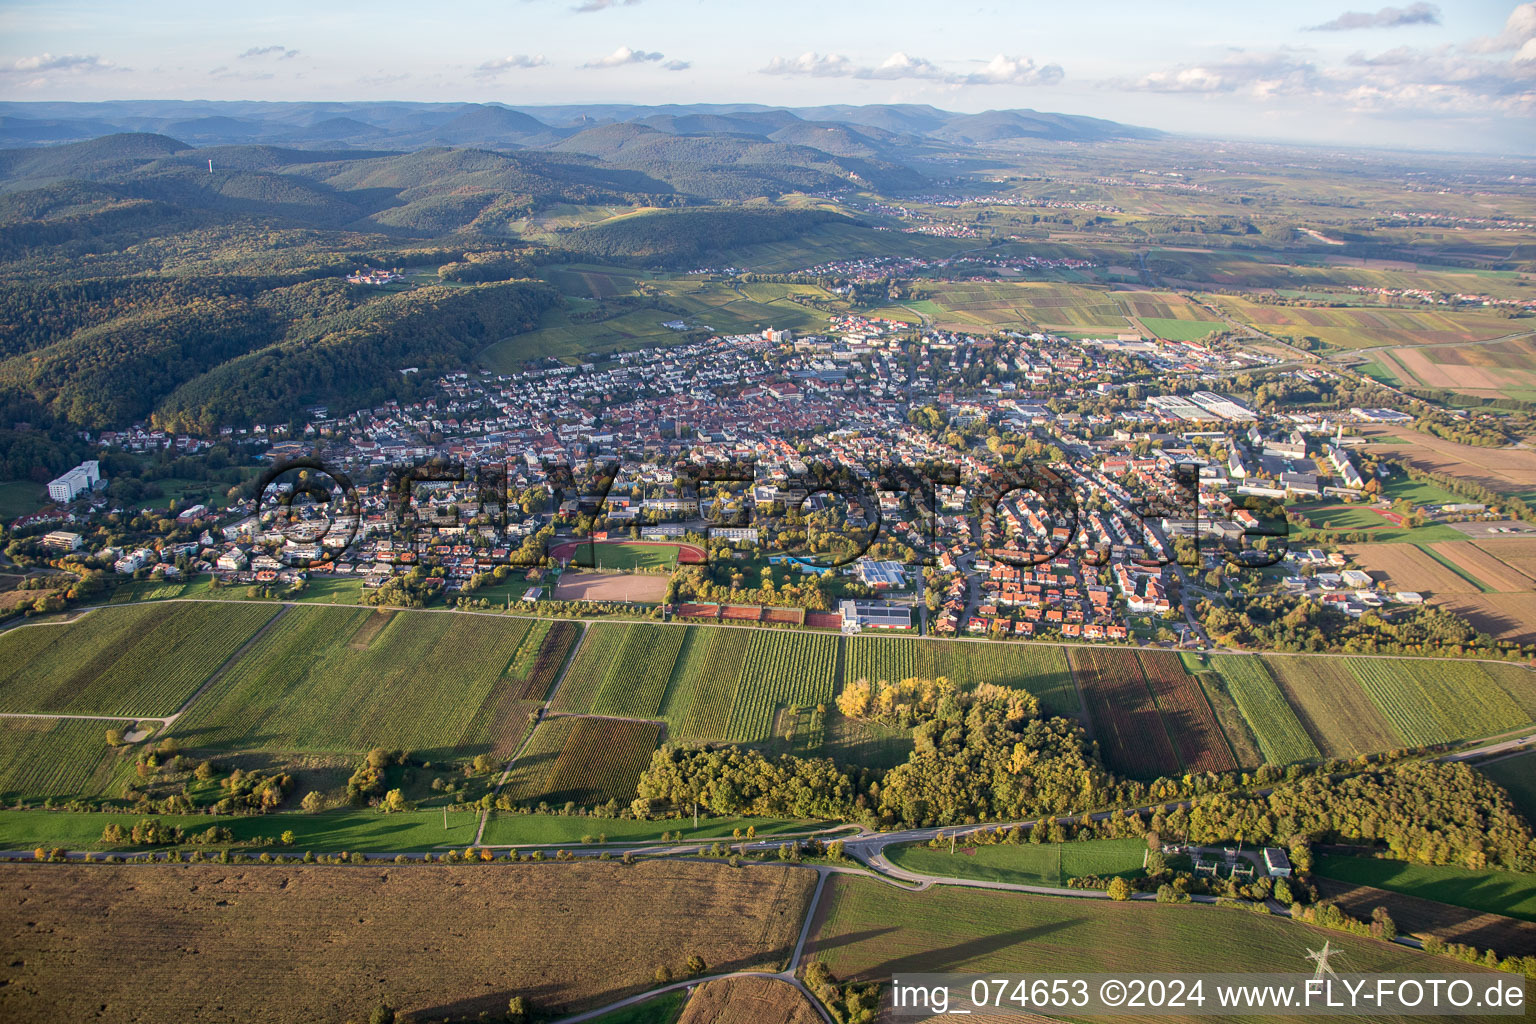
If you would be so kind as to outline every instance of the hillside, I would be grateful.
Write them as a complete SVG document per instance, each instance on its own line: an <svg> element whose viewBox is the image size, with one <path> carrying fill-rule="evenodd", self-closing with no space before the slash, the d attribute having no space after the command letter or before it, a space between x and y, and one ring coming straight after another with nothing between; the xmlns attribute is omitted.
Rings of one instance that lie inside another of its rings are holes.
<svg viewBox="0 0 1536 1024"><path fill-rule="evenodd" d="M634 215L580 230L562 238L562 246L597 259L632 262L651 267L680 268L695 266L709 254L746 245L791 239L825 223L855 224L851 219L826 211L741 208L698 208Z"/></svg>

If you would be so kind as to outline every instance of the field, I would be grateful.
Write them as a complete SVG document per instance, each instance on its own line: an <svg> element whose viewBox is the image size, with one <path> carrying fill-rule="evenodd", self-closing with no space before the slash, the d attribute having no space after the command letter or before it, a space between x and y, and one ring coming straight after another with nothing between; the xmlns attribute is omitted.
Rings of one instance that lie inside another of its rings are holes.
<svg viewBox="0 0 1536 1024"><path fill-rule="evenodd" d="M1346 546L1345 552L1377 581L1394 590L1415 591L1428 595L1477 593L1480 589L1470 580L1438 560L1430 553L1412 544L1389 543Z"/></svg>
<svg viewBox="0 0 1536 1024"><path fill-rule="evenodd" d="M1432 546L1434 552L1494 592L1531 591L1533 586L1531 578L1483 549L1479 544L1471 541L1441 542Z"/></svg>
<svg viewBox="0 0 1536 1024"><path fill-rule="evenodd" d="M1264 655L1263 659L1300 722L1323 756L1335 758L1350 758L1362 753L1390 750L1404 746L1404 742L1361 687L1345 659L1276 655Z"/></svg>
<svg viewBox="0 0 1536 1024"><path fill-rule="evenodd" d="M576 572L566 571L561 574L550 595L556 600L568 601L572 600L659 603L665 595L668 577L661 575L620 572Z"/></svg>
<svg viewBox="0 0 1536 1024"><path fill-rule="evenodd" d="M659 842L664 832L680 843L734 838L733 831L738 829L745 833L750 827L758 837L813 831L823 827L825 823L755 817L700 817L698 828L694 828L693 818L646 820L555 814L539 814L495 811L488 818L483 840L488 845L529 846L539 844L584 845L584 837L605 837L607 842L639 843ZM5 815L0 811L0 825Z"/></svg>
<svg viewBox="0 0 1536 1024"><path fill-rule="evenodd" d="M1163 906L1152 903L1075 900L949 887L907 893L870 880L834 875L825 886L806 956L824 961L840 980L887 981L894 974L922 972L994 973L1184 973L1197 963L1203 972L1301 971L1307 967L1306 950L1319 947L1325 937L1344 952L1350 971L1408 973L1463 971L1473 969L1393 945L1315 929L1278 918L1203 906ZM1168 1017L1163 1020L1244 1020L1248 1017Z"/></svg>
<svg viewBox="0 0 1536 1024"><path fill-rule="evenodd" d="M1159 712L1185 771L1228 771L1238 767L1235 758L1197 681L1187 674L1178 655L1171 651L1138 651L1138 658Z"/></svg>
<svg viewBox="0 0 1536 1024"><path fill-rule="evenodd" d="M1380 307L1338 307L1322 308L1263 304L1234 295L1212 295L1208 299L1233 318L1281 338L1299 339L1312 336L1333 347L1347 349L1387 346L1415 346L1486 340L1514 333L1510 321L1487 312L1448 312Z"/></svg>
<svg viewBox="0 0 1536 1024"><path fill-rule="evenodd" d="M1318 757L1320 753L1280 691L1262 659L1252 655L1210 655L1211 665L1223 678L1235 702L1252 729L1266 761L1279 765Z"/></svg>
<svg viewBox="0 0 1536 1024"><path fill-rule="evenodd" d="M1486 398L1528 398L1536 387L1536 340L1525 337L1491 344L1469 345L1442 345L1395 349L1389 352L1376 353L1378 360L1406 385L1458 392Z"/></svg>
<svg viewBox="0 0 1536 1024"><path fill-rule="evenodd" d="M1425 472L1439 472L1465 478L1496 491L1507 493L1529 493L1532 489L1531 481L1536 478L1536 450L1528 448L1487 448L1460 444L1398 426L1372 426L1361 429L1373 442L1386 437L1397 442L1377 449L1374 444L1366 450L1388 455Z"/></svg>
<svg viewBox="0 0 1536 1024"><path fill-rule="evenodd" d="M504 1014L511 994L521 994L551 1017L593 1007L650 988L658 965L680 972L688 956L696 953L715 969L780 969L793 947L816 875L808 870L765 866L744 872L714 864L646 862L631 866L612 864L370 867L52 866L0 866L0 943L8 952L0 1017L15 1024L91 1019L107 1024L149 1021L244 1021L253 1024L310 1024L315 1021L366 1020L373 1006L386 1001L414 1019ZM216 986L207 985L209 964L244 962L258 948L281 969L226 972Z"/></svg>
<svg viewBox="0 0 1536 1024"><path fill-rule="evenodd" d="M735 978L708 982L694 990L677 1024L815 1024L820 1024L821 1017L797 988L779 980L747 978Z"/></svg>
<svg viewBox="0 0 1536 1024"><path fill-rule="evenodd" d="M550 547L550 557L559 560L569 560L573 566L629 571L652 568L673 568L679 563L702 564L707 554L697 545L651 541L573 541Z"/></svg>
<svg viewBox="0 0 1536 1024"><path fill-rule="evenodd" d="M623 807L634 798L636 784L660 738L660 724L597 718L563 716L546 719L538 725L527 747L515 761L506 788L513 800L527 804L543 802L557 808L569 802L585 807L615 800Z"/></svg>
<svg viewBox="0 0 1536 1024"><path fill-rule="evenodd" d="M891 849L886 854L892 862L907 870L924 874L968 878L1009 883L1059 887L1073 877L1122 875L1128 877L1142 874L1147 844L1144 839L1117 839L1065 843L965 846L962 840L953 855L947 845L932 849L925 844L902 845Z"/></svg>
<svg viewBox="0 0 1536 1024"><path fill-rule="evenodd" d="M1317 858L1313 872L1323 877L1393 891L1479 911L1512 917L1527 921L1536 921L1536 875L1490 870L1472 870L1449 866L1426 866L1399 861L1325 854Z"/></svg>
<svg viewBox="0 0 1536 1024"><path fill-rule="evenodd" d="M1452 595L1436 601L1435 605L1460 615L1477 629L1498 639L1526 643L1536 642L1536 592L1477 595Z"/></svg>
<svg viewBox="0 0 1536 1024"><path fill-rule="evenodd" d="M597 714L650 719L656 715L672 674L674 665L687 630L673 626L634 624L623 627L625 635L593 700L591 710Z"/></svg>
<svg viewBox="0 0 1536 1024"><path fill-rule="evenodd" d="M277 611L272 605L247 604L230 606L189 603L102 608L68 625L25 626L0 633L0 711L10 712L156 716L170 716Z"/></svg>
<svg viewBox="0 0 1536 1024"><path fill-rule="evenodd" d="M1134 651L1091 647L1074 647L1069 650L1069 659L1083 691L1101 754L1112 770L1135 777L1146 778L1178 774L1179 763L1162 718L1147 686Z"/></svg>
<svg viewBox="0 0 1536 1024"><path fill-rule="evenodd" d="M1201 320L1182 320L1151 317L1140 317L1140 322L1152 331L1158 338L1173 341L1196 341L1214 332L1223 330L1227 325L1219 321Z"/></svg>
<svg viewBox="0 0 1536 1024"><path fill-rule="evenodd" d="M367 609L295 607L290 609L175 724L174 735L194 747L229 750L361 752L376 746L428 754L437 751L477 754L469 740L499 731L480 716L488 699L498 699L497 688L512 690L523 685L505 674L530 626L527 620L413 611L398 612L362 651L347 645L374 613Z"/></svg>
<svg viewBox="0 0 1536 1024"><path fill-rule="evenodd" d="M1536 537L1527 536L1523 537L1490 537L1480 538L1475 542L1479 548L1529 579L1536 580Z"/></svg>
<svg viewBox="0 0 1536 1024"><path fill-rule="evenodd" d="M126 728L130 723L93 720L0 718L0 798L35 800L48 797L65 798L99 795L111 780L117 759L105 740L105 729L115 726Z"/></svg>
<svg viewBox="0 0 1536 1024"><path fill-rule="evenodd" d="M923 639L915 640L918 675L922 677L946 676L965 685L986 682L1027 690L1039 699L1044 713L1050 715L1078 716L1083 710L1062 648L1054 646Z"/></svg>
<svg viewBox="0 0 1536 1024"><path fill-rule="evenodd" d="M1492 948L1501 956L1536 956L1536 925L1505 916L1477 911L1391 891L1318 877L1315 881L1321 894L1334 901L1350 915L1368 920L1377 906L1387 908L1400 934L1421 938L1433 935L1444 941L1469 944L1482 949Z"/></svg>
<svg viewBox="0 0 1536 1024"><path fill-rule="evenodd" d="M723 739L728 735L732 699L747 653L748 641L755 635L746 630L699 627L677 630L685 635L658 713L668 724L669 736L688 741Z"/></svg>
<svg viewBox="0 0 1536 1024"><path fill-rule="evenodd" d="M39 510L48 502L47 491L44 485L28 480L0 481L0 519L9 524L12 520Z"/></svg>
<svg viewBox="0 0 1536 1024"><path fill-rule="evenodd" d="M1488 764L1479 766L1478 770L1508 791L1516 806L1528 820L1536 824L1536 749L1510 757L1506 757Z"/></svg>
<svg viewBox="0 0 1536 1024"><path fill-rule="evenodd" d="M736 742L760 742L772 738L777 709L790 704L807 705L831 703L835 693L839 666L839 637L774 631L752 634L738 685L732 702L727 729L730 739Z"/></svg>
<svg viewBox="0 0 1536 1024"><path fill-rule="evenodd" d="M1530 717L1479 663L1453 660L1433 661L1373 658L1356 658L1346 664L1384 716L1409 745L1417 746L1490 735L1517 728L1530 722Z"/></svg>
<svg viewBox="0 0 1536 1024"><path fill-rule="evenodd" d="M1227 683L1220 674L1207 668L1198 661L1198 656L1181 654L1187 671L1196 678L1204 695L1210 706L1240 768L1254 768L1263 763L1264 758L1252 729L1231 694Z"/></svg>

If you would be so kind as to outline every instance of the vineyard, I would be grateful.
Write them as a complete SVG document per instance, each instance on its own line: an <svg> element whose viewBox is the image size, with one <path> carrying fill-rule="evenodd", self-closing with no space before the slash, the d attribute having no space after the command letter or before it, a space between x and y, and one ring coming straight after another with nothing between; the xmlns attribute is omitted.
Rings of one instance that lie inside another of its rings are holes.
<svg viewBox="0 0 1536 1024"><path fill-rule="evenodd" d="M574 621L533 620L504 674L513 685L518 700L540 701L545 697L567 655L580 633L582 627Z"/></svg>
<svg viewBox="0 0 1536 1024"><path fill-rule="evenodd" d="M669 735L687 741L721 739L728 735L732 700L753 633L743 630L688 627L678 656L658 713L668 724Z"/></svg>
<svg viewBox="0 0 1536 1024"><path fill-rule="evenodd" d="M858 679L898 681L917 676L917 641L909 638L887 638L860 635L848 638L845 642L846 670L843 677L845 683Z"/></svg>
<svg viewBox="0 0 1536 1024"><path fill-rule="evenodd" d="M1027 690L1039 699L1043 714L1051 715L1078 716L1082 709L1063 648L1049 645L937 640L916 640L917 675L926 678L945 676L958 683L968 685L985 682Z"/></svg>
<svg viewBox="0 0 1536 1024"><path fill-rule="evenodd" d="M357 752L380 746L442 756L470 730L526 631L526 623L494 617L399 612L363 652L346 646L371 610L295 606L176 723L174 735L193 747L291 752Z"/></svg>
<svg viewBox="0 0 1536 1024"><path fill-rule="evenodd" d="M1324 756L1348 759L1362 753L1385 751L1404 746L1404 742L1361 686L1344 659L1266 655L1264 660L1306 730Z"/></svg>
<svg viewBox="0 0 1536 1024"><path fill-rule="evenodd" d="M590 711L593 703L627 636L625 624L596 622L587 625L584 637L551 702L551 709L558 712L577 714Z"/></svg>
<svg viewBox="0 0 1536 1024"><path fill-rule="evenodd" d="M835 692L838 664L838 638L824 635L771 632L752 635L729 716L728 737L735 742L759 742L772 738L776 709L787 704L831 703Z"/></svg>
<svg viewBox="0 0 1536 1024"><path fill-rule="evenodd" d="M1536 719L1536 672L1520 665L1510 664L1489 664L1485 663L1480 666L1521 708L1531 719Z"/></svg>
<svg viewBox="0 0 1536 1024"><path fill-rule="evenodd" d="M660 738L660 724L579 717L556 717L540 723L525 753L516 760L506 788L513 801L532 804L542 801L556 808L570 802L587 807L614 799L625 805L634 797L636 784Z"/></svg>
<svg viewBox="0 0 1536 1024"><path fill-rule="evenodd" d="M1254 655L1221 654L1211 656L1212 667L1221 675L1238 707L1253 730L1265 760L1272 763L1285 764L1320 757L1317 747L1310 738L1261 659Z"/></svg>
<svg viewBox="0 0 1536 1024"><path fill-rule="evenodd" d="M592 711L597 714L639 718L654 718L661 703L687 630L672 626L636 624L625 627L624 638L592 704Z"/></svg>
<svg viewBox="0 0 1536 1024"><path fill-rule="evenodd" d="M1408 744L1415 746L1496 734L1530 723L1530 718L1478 663L1449 661L1425 662L1402 659L1359 658L1348 661L1349 667L1367 693Z"/></svg>
<svg viewBox="0 0 1536 1024"><path fill-rule="evenodd" d="M1139 651L1138 657L1157 708L1174 743L1177 754L1186 772L1201 771L1221 772L1235 769L1237 764L1216 719L1197 682L1187 674L1177 654L1169 651Z"/></svg>
<svg viewBox="0 0 1536 1024"><path fill-rule="evenodd" d="M113 725L127 729L131 723L93 720L0 719L0 798L14 799L70 798L99 795L111 780L116 759L105 741L105 730Z"/></svg>
<svg viewBox="0 0 1536 1024"><path fill-rule="evenodd" d="M1102 755L1110 769L1125 775L1146 778L1177 774L1179 763L1133 650L1075 646L1069 650L1070 665L1082 687Z"/></svg>
<svg viewBox="0 0 1536 1024"><path fill-rule="evenodd" d="M186 603L102 608L68 625L25 626L0 633L0 712L164 716L174 714L205 680L278 611L274 605L248 603L224 605Z"/></svg>

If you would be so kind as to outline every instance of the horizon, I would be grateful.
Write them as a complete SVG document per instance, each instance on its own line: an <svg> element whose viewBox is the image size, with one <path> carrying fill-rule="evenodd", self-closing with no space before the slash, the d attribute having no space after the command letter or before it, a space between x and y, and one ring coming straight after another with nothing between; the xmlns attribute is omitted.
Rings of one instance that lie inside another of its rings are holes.
<svg viewBox="0 0 1536 1024"><path fill-rule="evenodd" d="M899 3L876 19L790 0L769 18L660 0L526 0L509 10L476 3L448 25L401 4L370 5L364 18L282 2L258 14L214 15L186 4L160 5L154 18L83 0L64 7L11 3L0 14L7 45L0 57L0 98L8 102L162 100L197 92L203 102L346 102L495 103L516 108L607 103L620 94L633 106L719 104L718 95L747 96L727 103L785 107L910 103L963 113L1020 108L1093 117L1197 137L1374 148L1536 153L1536 5L1482 2L1450 9L1423 3L1358 10L1342 0L1309 2L1278 12L1234 12L1206 3L1174 22L1126 3L1098 10L1092 23L1074 12L1043 8L957 12L917 33L927 12ZM463 26L473 23L484 43L465 43ZM804 45L810 23L816 25L814 48Z"/></svg>

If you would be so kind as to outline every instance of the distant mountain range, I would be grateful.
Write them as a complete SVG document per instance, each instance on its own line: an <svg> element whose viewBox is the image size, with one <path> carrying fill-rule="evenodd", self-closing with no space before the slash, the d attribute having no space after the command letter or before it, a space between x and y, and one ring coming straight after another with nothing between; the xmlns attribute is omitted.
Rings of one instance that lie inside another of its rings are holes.
<svg viewBox="0 0 1536 1024"><path fill-rule="evenodd" d="M809 147L837 156L898 162L944 147L993 144L1022 139L1086 141L1159 138L1161 132L1088 117L1021 110L999 110L967 115L914 104L788 108L750 104L505 106L497 104L377 102L237 102L131 100L79 103L53 102L0 102L0 147L44 146L122 133L162 134L196 146L262 143L281 146L407 150L438 146L510 150L554 146L582 153L582 136L597 126L629 125L672 136L726 137Z"/></svg>

